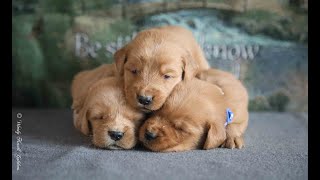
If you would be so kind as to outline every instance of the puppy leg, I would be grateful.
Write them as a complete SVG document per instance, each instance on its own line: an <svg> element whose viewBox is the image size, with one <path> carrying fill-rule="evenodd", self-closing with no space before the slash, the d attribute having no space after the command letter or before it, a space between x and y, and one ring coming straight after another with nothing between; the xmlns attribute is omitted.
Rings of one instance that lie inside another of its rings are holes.
<svg viewBox="0 0 320 180"><path fill-rule="evenodd" d="M221 147L223 147L231 149L236 148L240 149L244 147L244 144L243 135L248 125L249 118L249 114L247 110L248 109L239 109L239 107L237 112L236 110L235 113L234 119L232 123L227 125L226 128L226 134L227 138L225 142L223 143ZM237 109L238 108L235 108L233 109Z"/></svg>
<svg viewBox="0 0 320 180"><path fill-rule="evenodd" d="M222 145L221 147L229 148L231 149L236 148L240 149L245 146L244 145L243 135L245 128L246 130L247 123L243 122L245 123L237 124L231 124L227 125L226 129L226 133L227 137L225 141Z"/></svg>
<svg viewBox="0 0 320 180"><path fill-rule="evenodd" d="M225 129L222 125L215 123L210 123L209 126L207 136L203 149L207 149L206 150L215 148L220 146L226 139L226 134Z"/></svg>

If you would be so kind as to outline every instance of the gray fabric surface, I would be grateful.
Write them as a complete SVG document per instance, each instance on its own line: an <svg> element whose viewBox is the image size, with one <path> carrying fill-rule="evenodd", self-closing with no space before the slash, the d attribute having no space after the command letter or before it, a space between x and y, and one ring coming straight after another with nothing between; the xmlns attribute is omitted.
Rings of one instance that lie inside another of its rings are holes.
<svg viewBox="0 0 320 180"><path fill-rule="evenodd" d="M176 153L156 153L147 151L140 147L133 150L113 151L94 148L91 144L89 138L83 136L74 129L72 123L72 110L37 110L13 109L12 114L12 171L13 179L114 179L163 179L167 180L172 179L190 180L195 179L213 179L217 180L254 179L265 180L276 179L308 179L308 143L307 116L290 113L251 113L248 129L245 136L246 146L243 150L232 150L219 148L212 150L198 150ZM15 134L18 119L15 114L22 113L21 135L22 141L20 145L22 152L17 152L17 134ZM21 166L17 172L16 153L21 156Z"/></svg>

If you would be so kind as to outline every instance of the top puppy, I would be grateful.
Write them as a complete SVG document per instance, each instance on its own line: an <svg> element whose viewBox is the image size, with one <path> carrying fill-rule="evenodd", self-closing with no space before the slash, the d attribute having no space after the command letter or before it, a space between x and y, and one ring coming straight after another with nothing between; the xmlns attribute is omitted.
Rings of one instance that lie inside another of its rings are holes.
<svg viewBox="0 0 320 180"><path fill-rule="evenodd" d="M173 89L179 82L191 79L200 71L208 69L209 65L204 56L203 52L190 31L178 26L166 26L162 27L153 28L142 31L129 43L115 53L114 58L118 75L124 77L124 87L126 99L130 105L145 112L149 112L157 110L162 107L162 106Z"/></svg>

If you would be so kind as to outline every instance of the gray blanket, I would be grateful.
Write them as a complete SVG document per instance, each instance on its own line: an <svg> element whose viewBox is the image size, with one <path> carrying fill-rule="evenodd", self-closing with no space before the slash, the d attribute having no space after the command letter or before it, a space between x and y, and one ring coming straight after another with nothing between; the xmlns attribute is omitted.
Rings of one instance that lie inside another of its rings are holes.
<svg viewBox="0 0 320 180"><path fill-rule="evenodd" d="M186 180L201 179L219 180L252 179L308 179L308 153L307 116L295 113L251 113L248 129L245 136L246 148L239 150L233 150L220 148L211 150L198 150L176 153L158 153L150 152L139 146L132 150L108 150L98 149L92 146L88 137L83 136L73 128L71 110L56 109L48 110L32 109L34 110L13 109L12 116L12 171L13 179L104 179L149 179L156 180L161 179L165 180L176 179Z"/></svg>

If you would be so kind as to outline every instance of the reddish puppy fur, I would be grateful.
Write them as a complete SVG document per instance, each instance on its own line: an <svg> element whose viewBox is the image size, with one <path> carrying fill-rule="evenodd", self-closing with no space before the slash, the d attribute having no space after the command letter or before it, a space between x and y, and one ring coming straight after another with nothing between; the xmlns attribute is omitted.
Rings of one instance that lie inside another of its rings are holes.
<svg viewBox="0 0 320 180"><path fill-rule="evenodd" d="M244 145L243 135L248 125L249 118L248 109L248 95L246 90L242 83L234 76L227 72L215 69L211 69L200 72L197 76L199 79L204 80L213 84L215 84L221 88L228 100L235 108L230 110L234 113L234 117L231 123L226 128L227 137L226 141L222 145L222 147L231 148L237 148L241 149Z"/></svg>
<svg viewBox="0 0 320 180"><path fill-rule="evenodd" d="M173 89L179 82L188 80L195 76L198 72L209 68L208 62L207 62L199 45L198 45L191 32L183 28L176 26L164 26L166 27L153 28L140 32L131 42L115 53L114 57L117 70L119 76L124 77L124 88L126 98L129 104L143 111L148 112L158 110L163 104ZM152 103L148 104L141 104L138 99L138 96L148 97L152 97Z"/></svg>
<svg viewBox="0 0 320 180"><path fill-rule="evenodd" d="M129 149L135 146L137 142L138 128L141 124L144 118L144 114L128 106L124 97L123 86L123 82L117 78L113 77L109 77L98 81L91 86L88 92L79 115L78 121L79 123L79 127L84 134L89 134L89 122L91 125L94 145L101 148L114 149ZM123 134L122 138L116 140L112 139L110 133L111 132L120 132Z"/></svg>
<svg viewBox="0 0 320 180"><path fill-rule="evenodd" d="M169 152L174 151L183 151L201 148L208 149L215 148L221 145L226 140L226 134L224 124L226 117L225 111L227 106L223 95L218 87L209 83L196 79L179 83L174 89L172 93L168 98L163 107L144 123L140 129L139 136L140 141L149 149L153 151ZM156 138L152 140L148 140L146 136L147 133L152 133Z"/></svg>
<svg viewBox="0 0 320 180"><path fill-rule="evenodd" d="M71 89L71 94L73 101L72 105L73 113L73 120L74 124L77 129L81 129L77 126L77 121L78 115L81 110L88 91L91 86L97 81L106 77L116 76L115 75L115 68L114 64L105 64L95 68L95 69L82 71L75 75L75 76L72 82Z"/></svg>
<svg viewBox="0 0 320 180"><path fill-rule="evenodd" d="M242 134L244 130L242 127L246 126L248 119L248 113L247 109L248 99L246 90L238 80L230 74L222 71L213 70L204 71L199 74L199 77L211 83L195 79L185 82L179 83L174 89L172 93L168 98L163 107L144 123L140 129L139 136L140 141L150 150L164 152L192 150L200 148L207 149L215 148L225 144L228 147L232 148L230 141L232 140L236 147L241 148L243 144ZM233 122L225 128L224 124L226 121L226 108L230 108L234 114ZM146 139L146 132L153 134L155 138L151 140Z"/></svg>

